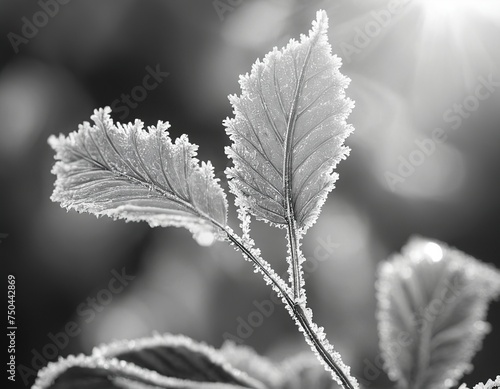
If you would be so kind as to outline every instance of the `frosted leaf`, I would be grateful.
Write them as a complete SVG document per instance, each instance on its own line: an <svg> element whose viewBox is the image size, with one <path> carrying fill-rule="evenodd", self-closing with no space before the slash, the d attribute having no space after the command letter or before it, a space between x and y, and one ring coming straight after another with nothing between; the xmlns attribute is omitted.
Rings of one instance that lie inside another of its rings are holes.
<svg viewBox="0 0 500 389"><path fill-rule="evenodd" d="M315 222L328 193L333 189L337 176L333 171L339 161L347 156L349 149L342 144L353 128L345 121L353 106L352 101L346 98L344 91L350 80L338 71L342 61L332 54L327 37L328 19L325 11L319 11L308 36L302 35L300 42L293 40L282 50L275 49L253 65L250 75L240 76L241 96L229 96L234 109L235 117L224 122L233 144L225 150L235 165L226 170L230 188L237 198L237 205L244 206L259 219L281 226L292 220L296 221L298 230L304 231Z"/></svg>
<svg viewBox="0 0 500 389"><path fill-rule="evenodd" d="M115 342L95 348L91 356L71 356L52 363L40 371L32 389L46 389L78 388L93 389L107 388L114 389L123 388L146 389L170 388L183 389L332 389L337 386L311 355L300 354L281 363L274 363L268 359L259 355L249 347L226 342L219 351L202 343L198 343L185 336L167 335L131 340L127 340Z"/></svg>
<svg viewBox="0 0 500 389"><path fill-rule="evenodd" d="M378 309L378 321L380 345L389 375L404 388L421 389L448 388L455 385L462 376L472 368L470 361L479 348L485 335L489 330L489 325L485 320L489 303L500 295L500 271L442 243L414 237L403 249L402 253L385 262L380 265L377 287Z"/></svg>
<svg viewBox="0 0 500 389"><path fill-rule="evenodd" d="M500 375L498 375L494 381L490 379L485 383L479 383L474 386L473 389L499 389L500 387ZM458 388L461 389L468 389L467 385L464 383Z"/></svg>
<svg viewBox="0 0 500 389"><path fill-rule="evenodd" d="M86 122L68 136L50 137L49 142L56 152L57 161L52 172L58 176L51 199L60 202L63 207L100 216L104 215L129 221L146 221L153 227L175 226L188 228L202 245L212 244L215 235L220 234L220 226L225 227L227 205L224 193L213 173L213 168L210 163L199 163L195 157L197 146L190 143L184 134L173 143L168 134L169 123L161 123L143 130L143 123L137 120L132 124L114 124L109 114L110 108L96 110L91 118L95 123L94 127Z"/></svg>
<svg viewBox="0 0 500 389"><path fill-rule="evenodd" d="M93 389L102 388L140 388L155 389L160 388L224 389L265 389L264 385L256 379L249 376L244 372L233 367L220 352L204 344L197 343L187 337L170 335L158 336L154 337L116 342L96 348L91 356L84 356L60 358L58 362L51 363L39 372L33 389L41 389L46 388L57 389L65 387Z"/></svg>

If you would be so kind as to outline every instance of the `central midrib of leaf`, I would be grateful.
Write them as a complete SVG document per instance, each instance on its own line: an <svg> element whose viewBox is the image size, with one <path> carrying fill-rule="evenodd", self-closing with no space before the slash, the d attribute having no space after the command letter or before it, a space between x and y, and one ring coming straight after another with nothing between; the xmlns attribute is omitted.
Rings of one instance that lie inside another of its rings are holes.
<svg viewBox="0 0 500 389"><path fill-rule="evenodd" d="M302 91L304 75L313 45L314 41L309 47L300 74L295 90L291 108L287 123L285 138L285 144L283 168L283 186L286 204L287 213L287 217L293 217L295 220L295 211L293 203L292 194L293 173L292 164L294 136L298 115L296 114L299 98Z"/></svg>
<svg viewBox="0 0 500 389"><path fill-rule="evenodd" d="M219 223L218 223L209 216L201 212L186 200L185 200L174 192L168 190L152 180L149 182L140 179L127 173L113 169L109 166L103 165L90 156L89 158L74 150L71 151L81 158L82 158L102 171L108 172L120 178L125 179L132 183L149 189L153 189L161 196L165 197L169 200L176 203L185 208L190 212L220 227ZM149 177L149 173L142 162L142 159L137 151L138 160L139 159L147 176ZM116 153L123 159L118 151L113 147ZM128 167L128 162L124 161Z"/></svg>
<svg viewBox="0 0 500 389"><path fill-rule="evenodd" d="M424 328L418 329L420 333L420 340L417 344L416 356L417 356L416 366L417 370L417 374L414 378L413 382L410 382L409 387L416 389L424 389L426 373L430 367L431 342L435 323L438 315L443 314L442 310L445 310L444 304L438 313L429 315L424 314L425 320ZM444 274L438 281L438 285L432 294L425 308L426 313L433 301L442 301L439 296L443 296L443 289L449 288L445 278L447 273L447 268L446 266L440 271Z"/></svg>
<svg viewBox="0 0 500 389"><path fill-rule="evenodd" d="M301 282L298 252L298 244L296 220L295 209L293 202L292 188L293 184L293 155L294 135L298 117L297 112L297 108L299 100L303 87L303 82L305 70L307 66L313 46L316 44L319 34L316 34L309 45L297 82L291 107L287 122L285 138L285 146L283 164L283 188L287 227L289 238L291 254L293 286L294 297L297 299L301 296L300 290L301 286Z"/></svg>

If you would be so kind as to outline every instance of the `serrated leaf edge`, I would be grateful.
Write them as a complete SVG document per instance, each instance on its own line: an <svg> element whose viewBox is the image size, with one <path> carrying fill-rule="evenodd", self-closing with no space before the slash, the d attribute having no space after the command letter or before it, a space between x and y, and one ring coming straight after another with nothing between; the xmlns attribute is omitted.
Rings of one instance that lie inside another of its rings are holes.
<svg viewBox="0 0 500 389"><path fill-rule="evenodd" d="M200 161L196 158L198 145L190 143L187 135L183 134L174 141L169 137L170 124L167 122L157 121L156 130L173 147L185 146L190 150L189 161L193 169L208 179L212 179L217 186L215 188L224 201L224 217L225 221L223 225L175 194L162 189L154 182L147 182L126 174L128 180L144 187L151 188L164 197L180 205L192 213L192 218L185 215L177 217L170 215L168 222L157 220L146 220L151 227L166 226L187 228L194 236L202 230L203 225L213 230L216 239L225 240L225 235L222 230L227 222L227 203L226 194L219 184L220 179L214 177L214 168L210 161ZM48 140L49 145L56 151L55 159L57 160L51 171L57 177L54 186L54 190L50 198L55 202L59 202L63 208L92 214L97 217L108 216L115 220L120 219L127 221L138 222L144 221L142 218L123 214L123 212L136 209L134 205L122 205L113 209L91 210L83 203L76 204L67 199L64 195L63 189L64 179L57 174L67 168L62 160L62 150L68 142L76 144L79 135L86 131L93 141L92 134L93 127L86 121L79 125L78 131L73 132L66 136L62 134L58 136L51 135ZM142 121L136 119L134 123L123 124L118 122L114 123L110 115L111 107L105 107L100 109L96 109L91 117L96 126L100 126L102 131L107 132L106 128L113 127L123 133L130 131L138 132L151 130L152 126L148 126L146 130ZM109 163L103 170L119 176L125 176L123 172L114 170ZM128 162L113 145L110 140L112 146L119 157L129 166ZM195 226L191 223L186 223L186 220L196 220ZM143 166L145 173L149 175L148 168ZM141 159L139 151L135 150L139 160ZM96 149L102 157L100 149L97 145ZM103 161L107 160L102 156ZM96 164L92 159L91 163Z"/></svg>

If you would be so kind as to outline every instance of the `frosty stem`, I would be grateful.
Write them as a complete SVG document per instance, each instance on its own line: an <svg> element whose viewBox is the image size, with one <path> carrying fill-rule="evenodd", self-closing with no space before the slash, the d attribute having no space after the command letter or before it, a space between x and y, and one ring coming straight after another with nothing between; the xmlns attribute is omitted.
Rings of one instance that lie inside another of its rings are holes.
<svg viewBox="0 0 500 389"><path fill-rule="evenodd" d="M339 379L345 389L355 389L356 385L351 381L350 377L346 374L335 360L334 356L327 349L319 338L314 329L315 325L312 322L310 318L306 313L307 308L301 304L295 302L292 290L292 295L283 289L279 282L275 278L256 256L252 254L251 250L244 245L239 237L231 231L223 228L230 242L234 244L242 253L246 257L258 268L261 273L271 281L275 289L281 296L286 304L290 314L302 331L306 339L313 349L317 354Z"/></svg>
<svg viewBox="0 0 500 389"><path fill-rule="evenodd" d="M290 270L291 274L293 298L296 303L302 296L301 283L301 267L299 254L298 249L298 241L296 233L296 222L292 217L287 224L287 231L290 248L290 260L292 265Z"/></svg>
<svg viewBox="0 0 500 389"><path fill-rule="evenodd" d="M332 356L324 346L321 341L317 336L312 327L312 325L307 316L303 307L296 303L293 307L294 318L298 321L304 332L304 336L310 339L317 353L339 378L344 388L352 389L356 388L350 381L349 377L346 376L341 368L337 364Z"/></svg>

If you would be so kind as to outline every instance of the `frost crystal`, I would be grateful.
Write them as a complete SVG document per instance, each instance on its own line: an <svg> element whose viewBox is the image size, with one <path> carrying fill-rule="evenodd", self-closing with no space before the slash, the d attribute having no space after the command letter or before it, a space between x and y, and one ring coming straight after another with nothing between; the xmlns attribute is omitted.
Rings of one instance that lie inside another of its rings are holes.
<svg viewBox="0 0 500 389"><path fill-rule="evenodd" d="M500 387L500 375L498 375L494 381L490 379L484 384L485 383L479 383L474 386L473 389L499 389ZM467 385L464 383L458 388L461 389L468 389Z"/></svg>

